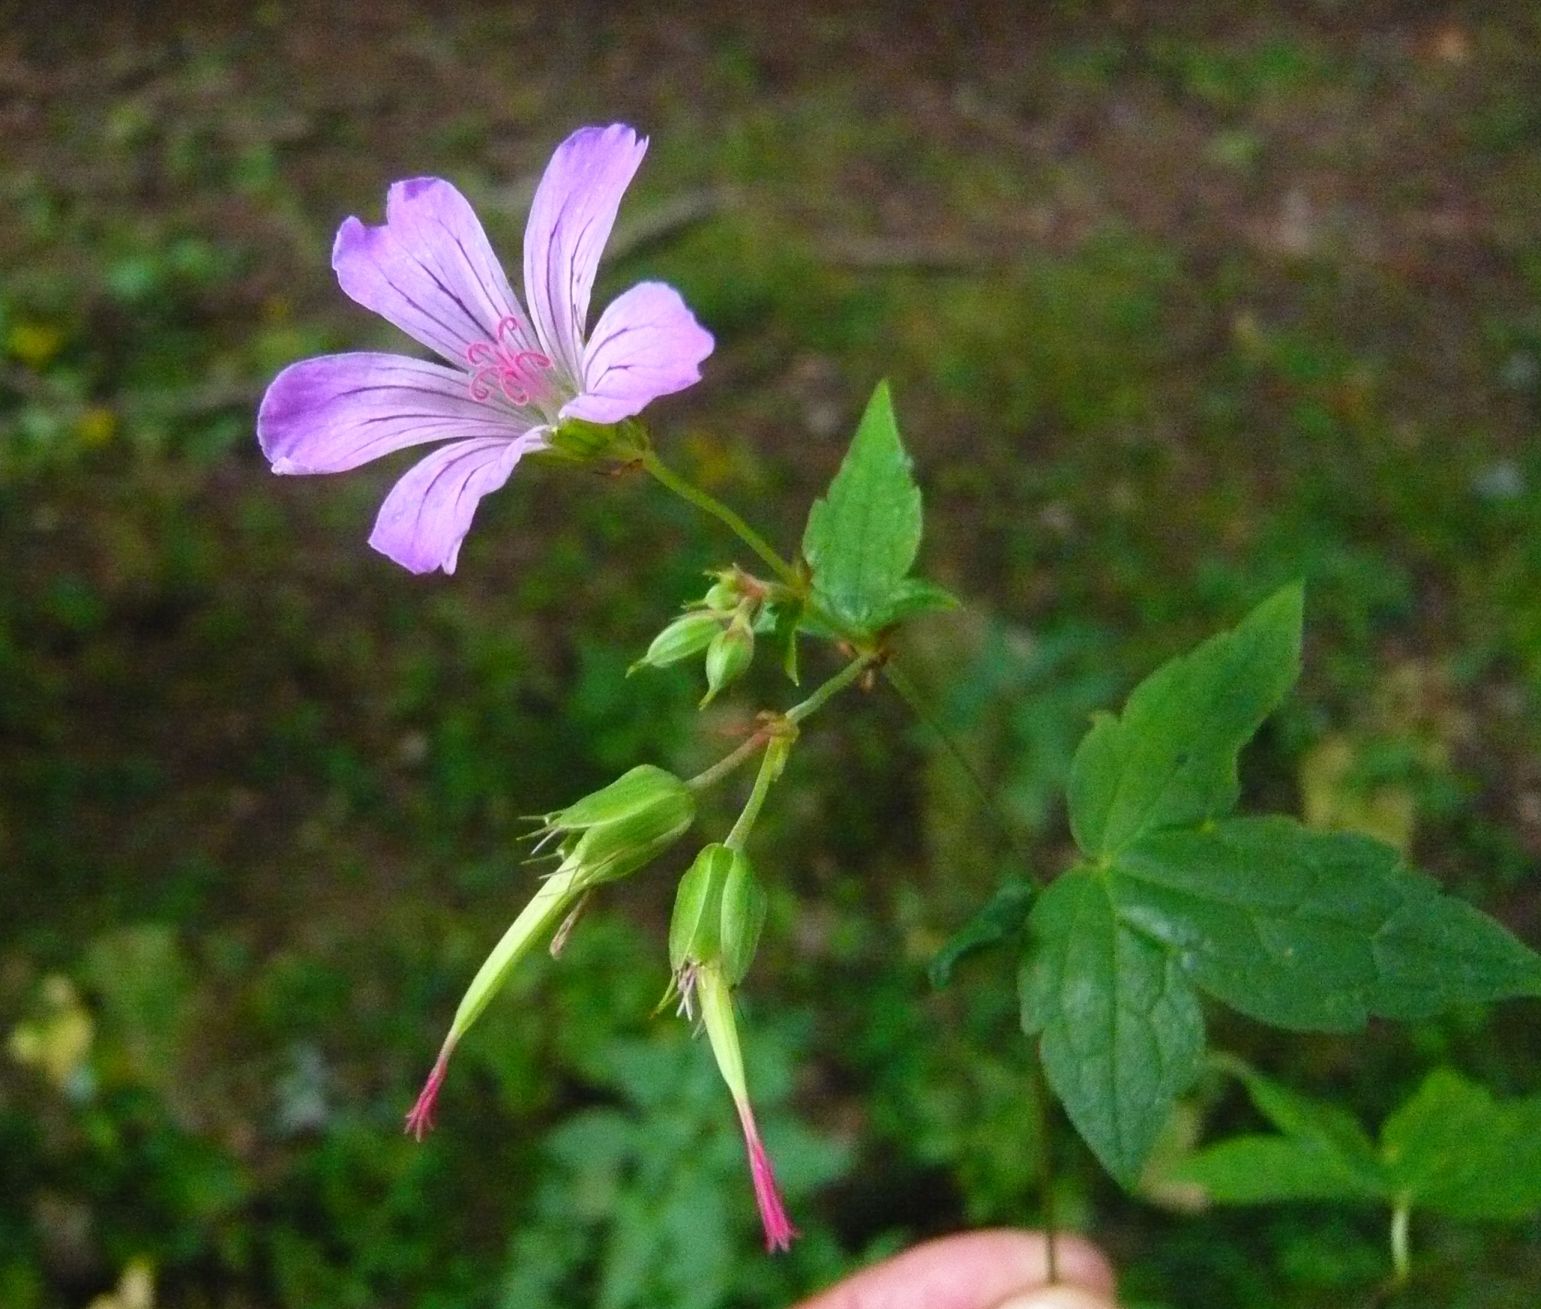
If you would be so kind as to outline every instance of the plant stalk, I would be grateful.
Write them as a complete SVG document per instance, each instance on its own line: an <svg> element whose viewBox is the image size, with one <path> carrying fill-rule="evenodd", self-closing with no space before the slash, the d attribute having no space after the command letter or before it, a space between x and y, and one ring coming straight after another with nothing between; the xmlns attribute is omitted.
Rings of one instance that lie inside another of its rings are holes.
<svg viewBox="0 0 1541 1309"><path fill-rule="evenodd" d="M728 848L742 851L752 828L758 817L771 786L783 770L792 742L789 737L779 737L772 740L766 750L751 792L739 816L724 843Z"/></svg>
<svg viewBox="0 0 1541 1309"><path fill-rule="evenodd" d="M1034 1044L1033 1059L1029 1075L1030 1091L1038 1139L1041 1207L1045 1238L1047 1280L1051 1285L1059 1282L1058 1233L1054 1153L1052 1148L1049 1094L1042 1062L1041 1046Z"/></svg>
<svg viewBox="0 0 1541 1309"><path fill-rule="evenodd" d="M641 466L667 490L724 524L748 546L773 572L781 583L797 589L800 580L795 569L774 550L740 515L723 503L672 470L649 448L641 454Z"/></svg>

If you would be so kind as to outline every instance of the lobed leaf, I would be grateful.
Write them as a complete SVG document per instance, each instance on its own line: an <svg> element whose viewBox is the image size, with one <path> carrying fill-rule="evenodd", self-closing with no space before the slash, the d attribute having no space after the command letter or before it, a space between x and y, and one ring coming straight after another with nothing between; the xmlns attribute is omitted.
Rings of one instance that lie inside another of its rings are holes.
<svg viewBox="0 0 1541 1309"><path fill-rule="evenodd" d="M1389 1208L1434 1211L1465 1220L1520 1221L1541 1211L1541 1096L1497 1102L1488 1090L1445 1068L1432 1072L1414 1095L1385 1120L1378 1145L1372 1143L1352 1117L1338 1107L1304 1097L1248 1069L1240 1071L1253 1101L1284 1135L1235 1137L1198 1152L1174 1169L1173 1180L1198 1184L1218 1203L1258 1204L1289 1200L1378 1200Z"/></svg>
<svg viewBox="0 0 1541 1309"><path fill-rule="evenodd" d="M1074 756L1068 794L1072 831L1081 850L1095 859L1114 855L1151 831L1196 823L1229 812L1238 798L1237 755L1297 679L1300 663L1303 592L1298 584L1286 587L1254 609L1235 629L1212 637L1190 653L1169 661L1132 691L1121 716L1099 715Z"/></svg>
<svg viewBox="0 0 1541 1309"><path fill-rule="evenodd" d="M1337 1159L1282 1136L1248 1135L1232 1138L1193 1154L1172 1171L1170 1181L1200 1185L1209 1200L1223 1204L1247 1205L1294 1201L1381 1199L1378 1191L1367 1191L1362 1182Z"/></svg>
<svg viewBox="0 0 1541 1309"><path fill-rule="evenodd" d="M1196 984L1233 1008L1263 1022L1296 1030L1355 1031L1373 1015L1405 1019L1428 1015L1453 1005L1541 993L1541 959L1488 916L1440 891L1434 882L1403 867L1396 850L1364 836L1308 830L1290 818L1276 817L1230 819L1201 829L1152 833L1120 855L1108 883L1120 918L1167 947Z"/></svg>
<svg viewBox="0 0 1541 1309"><path fill-rule="evenodd" d="M1104 877L1089 870L1075 870L1059 878L1039 897L1029 920L1034 939L1021 976L1022 1021L1028 1034L1039 1033L1045 1074L1077 1129L1109 1172L1127 1187L1132 1187L1178 1095L1196 1077L1205 1045L1199 1001L1171 953L1119 921Z"/></svg>
<svg viewBox="0 0 1541 1309"><path fill-rule="evenodd" d="M1410 1100L1403 1105L1384 1123L1380 1139L1392 1193L1410 1205L1469 1220L1518 1221L1541 1212L1541 1096L1498 1102L1487 1089L1470 1082L1451 1070L1434 1070Z"/></svg>

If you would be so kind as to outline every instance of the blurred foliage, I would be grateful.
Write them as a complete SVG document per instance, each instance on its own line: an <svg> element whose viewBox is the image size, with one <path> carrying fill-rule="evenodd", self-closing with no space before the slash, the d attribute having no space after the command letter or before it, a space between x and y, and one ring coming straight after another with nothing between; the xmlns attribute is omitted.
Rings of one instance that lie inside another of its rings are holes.
<svg viewBox="0 0 1541 1309"><path fill-rule="evenodd" d="M377 216L390 179L439 172L467 190L514 267L529 188L550 147L578 122L628 118L653 136L602 280L673 279L720 339L704 385L656 412L674 456L789 546L879 376L888 376L928 500L922 570L973 602L972 614L934 618L904 657L994 786L1026 858L1054 872L1068 851L1057 791L1088 713L1294 575L1309 585L1307 677L1244 766L1248 802L1395 836L1448 885L1538 939L1541 836L1541 210L1541 26L1532 5L1008 5L704 6L344 5L33 7L0 37L0 552L0 1302L8 1309L623 1305L780 1306L858 1261L965 1223L1034 1222L1037 1152L1010 976L988 955L933 995L924 965L1014 868L945 751L877 694L806 734L755 851L773 906L747 994L750 1046L803 1241L784 1262L761 1256L735 1129L704 1049L656 1018L673 863L617 888L583 922L563 959L524 972L463 1047L430 1145L403 1141L397 1128L464 983L527 889L517 819L585 793L637 761L701 767L777 687L771 672L696 721L688 675L621 675L729 545L634 482L531 470L484 506L453 581L409 579L363 545L387 473L275 483L254 448L251 416L268 376L298 356L394 340L335 291L326 256L343 215ZM1311 1206L1244 1216L1135 1204L1062 1143L1059 1209L1111 1248L1133 1305L1319 1306L1362 1294L1385 1274L1384 1231ZM1355 1038L1282 1039L1215 1014L1214 1040L1292 1085L1378 1122L1440 1063L1513 1097L1541 1085L1541 1030L1519 1006ZM1413 1289L1419 1302L1519 1309L1541 1283L1537 1227L1480 1231L1421 1223ZM1206 1084L1185 1107L1190 1133L1218 1138L1246 1120L1238 1098Z"/></svg>

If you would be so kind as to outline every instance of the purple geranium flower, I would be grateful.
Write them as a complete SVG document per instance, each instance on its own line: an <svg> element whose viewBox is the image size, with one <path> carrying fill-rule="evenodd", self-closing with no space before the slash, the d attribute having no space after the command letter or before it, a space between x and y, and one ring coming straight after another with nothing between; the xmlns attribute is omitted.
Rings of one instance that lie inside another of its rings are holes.
<svg viewBox="0 0 1541 1309"><path fill-rule="evenodd" d="M257 421L258 439L276 474L337 473L409 446L444 442L397 481L380 509L369 544L413 572L452 571L480 498L504 485L523 455L546 447L559 422L571 418L609 425L636 414L652 399L690 386L714 343L672 287L643 281L613 300L586 337L590 292L622 196L646 150L647 141L625 125L581 128L558 147L536 191L525 234L524 284L529 314L517 299L469 203L451 183L433 177L397 182L388 191L385 225L371 228L352 216L339 228L331 263L345 292L448 360L450 366L391 353L357 352L306 359L281 371L263 398Z"/></svg>

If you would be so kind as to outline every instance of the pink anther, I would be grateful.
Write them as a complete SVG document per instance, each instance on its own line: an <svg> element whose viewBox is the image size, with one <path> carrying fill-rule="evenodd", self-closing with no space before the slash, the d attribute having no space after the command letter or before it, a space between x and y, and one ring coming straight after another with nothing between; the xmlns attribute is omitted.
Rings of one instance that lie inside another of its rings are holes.
<svg viewBox="0 0 1541 1309"><path fill-rule="evenodd" d="M515 406L528 406L532 400L532 384L538 383L540 373L551 368L552 360L540 351L530 348L526 329L519 317L508 315L498 321L492 339L473 342L465 349L466 360L473 370L468 385L471 398L479 402L489 401L496 389Z"/></svg>

